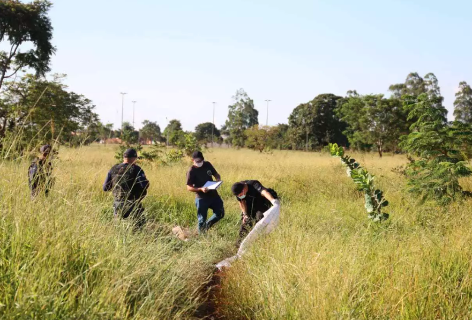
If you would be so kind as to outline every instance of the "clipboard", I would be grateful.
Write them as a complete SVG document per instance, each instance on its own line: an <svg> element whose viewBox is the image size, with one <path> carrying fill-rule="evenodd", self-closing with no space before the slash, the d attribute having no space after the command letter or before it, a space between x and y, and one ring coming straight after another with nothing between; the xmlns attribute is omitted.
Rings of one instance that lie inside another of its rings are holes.
<svg viewBox="0 0 472 320"><path fill-rule="evenodd" d="M208 188L210 190L215 190L220 187L220 185L224 182L222 181L209 181L205 183L203 187Z"/></svg>

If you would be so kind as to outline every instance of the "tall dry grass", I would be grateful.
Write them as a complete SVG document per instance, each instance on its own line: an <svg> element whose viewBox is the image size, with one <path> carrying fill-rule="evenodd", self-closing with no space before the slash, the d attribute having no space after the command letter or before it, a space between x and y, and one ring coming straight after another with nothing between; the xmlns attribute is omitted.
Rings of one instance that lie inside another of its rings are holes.
<svg viewBox="0 0 472 320"><path fill-rule="evenodd" d="M186 242L175 239L170 230L175 224L196 227L196 216L193 197L185 188L185 174L188 167L185 163L171 167L151 167L143 165L151 185L149 195L145 201L149 222L142 232L134 232L130 222L112 219L112 195L102 192L101 187L107 172L114 163L114 151L112 147L92 146L76 149L61 149L54 166L55 184L49 198L39 197L31 202L27 182L28 162L1 162L0 167L0 249L0 318L7 319L173 319L191 318L196 308L206 299L204 286L213 272L215 262L230 252L236 232L230 222L236 225L237 219L231 220L231 215L216 229L205 236Z"/></svg>
<svg viewBox="0 0 472 320"><path fill-rule="evenodd" d="M472 317L471 247L472 211L469 200L443 209L432 204L417 205L416 199L403 192L406 179L390 170L406 161L400 156L378 158L372 154L355 154L355 158L377 176L376 181L389 201L390 220L379 225L367 221L362 197L337 160L325 154L282 151L267 154L243 150L215 150L205 153L206 159L212 162L225 181L220 192L225 202L226 216L205 236L182 242L169 233L173 225L197 227L193 195L185 190L185 178L188 162L169 167L142 165L151 184L145 205L149 223L142 232L133 232L129 222L112 219L112 196L101 191L101 185L109 168L113 165L113 146L91 146L78 149L61 149L55 168L56 183L50 197L30 200L27 184L27 162L0 162L0 318L12 319L190 319L206 298L204 287L214 270L214 263L234 253L239 221L238 205L229 192L231 183L243 179L257 179L278 192L283 200L280 226L271 234L260 238L245 257L224 273L217 311L229 319L466 319ZM472 182L466 179L463 184L469 189Z"/></svg>
<svg viewBox="0 0 472 320"><path fill-rule="evenodd" d="M253 163L248 169L263 175L260 180L271 180L283 197L281 222L278 230L258 242L248 256L227 272L222 288L221 311L230 318L234 315L243 319L472 319L472 248L472 212L470 200L447 207L439 207L434 204L419 204L415 198L404 192L406 180L391 170L406 161L403 156L387 156L381 159L372 154L354 154L364 167L376 175L376 182L390 202L389 211L391 218L383 224L370 223L366 218L363 195L357 191L337 159L314 154L278 153L266 163ZM463 180L464 187L470 188L472 180Z"/></svg>

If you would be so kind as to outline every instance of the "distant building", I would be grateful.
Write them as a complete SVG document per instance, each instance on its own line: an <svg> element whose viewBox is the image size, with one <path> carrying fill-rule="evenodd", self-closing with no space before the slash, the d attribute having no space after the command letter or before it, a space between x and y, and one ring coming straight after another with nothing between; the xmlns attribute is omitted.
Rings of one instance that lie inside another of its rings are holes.
<svg viewBox="0 0 472 320"><path fill-rule="evenodd" d="M102 144L121 144L122 142L123 141L119 138L110 138L106 139L101 139L99 143Z"/></svg>

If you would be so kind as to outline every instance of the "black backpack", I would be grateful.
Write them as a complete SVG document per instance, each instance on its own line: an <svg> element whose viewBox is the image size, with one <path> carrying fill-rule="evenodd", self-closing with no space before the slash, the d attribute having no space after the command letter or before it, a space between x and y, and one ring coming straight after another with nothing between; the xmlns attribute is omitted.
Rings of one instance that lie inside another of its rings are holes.
<svg viewBox="0 0 472 320"><path fill-rule="evenodd" d="M146 190L143 190L140 185L136 183L137 178L139 170L135 165L131 165L124 163L113 166L112 170L112 175L113 193L114 197L119 200L135 200L142 197L146 194Z"/></svg>

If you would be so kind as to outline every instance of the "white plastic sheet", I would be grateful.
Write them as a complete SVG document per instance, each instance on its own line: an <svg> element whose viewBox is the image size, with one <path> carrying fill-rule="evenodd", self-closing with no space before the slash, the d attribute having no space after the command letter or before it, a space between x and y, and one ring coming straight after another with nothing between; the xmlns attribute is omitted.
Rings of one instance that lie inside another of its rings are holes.
<svg viewBox="0 0 472 320"><path fill-rule="evenodd" d="M221 270L224 267L229 267L230 265L244 254L246 253L251 243L255 241L261 234L265 234L269 233L273 231L277 225L279 221L280 211L280 206L277 202L269 209L264 213L264 217L258 222L256 224L248 235L244 239L241 244L236 255L226 259L216 264L216 267Z"/></svg>

